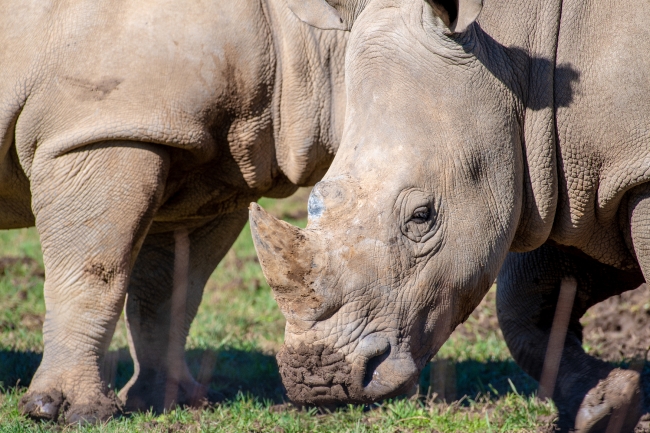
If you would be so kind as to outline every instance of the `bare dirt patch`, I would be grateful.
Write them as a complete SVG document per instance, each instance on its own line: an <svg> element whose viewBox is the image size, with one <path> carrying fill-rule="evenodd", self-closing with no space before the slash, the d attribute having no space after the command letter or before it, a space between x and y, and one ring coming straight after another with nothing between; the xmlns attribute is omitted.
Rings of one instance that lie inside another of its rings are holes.
<svg viewBox="0 0 650 433"><path fill-rule="evenodd" d="M650 290L646 283L638 288L608 299L592 307L582 319L584 340L589 353L604 360L612 362L639 360L646 360L650 343Z"/></svg>
<svg viewBox="0 0 650 433"><path fill-rule="evenodd" d="M638 433L650 433L650 377L650 365L648 361L650 346L650 289L646 283L638 288L610 298L592 307L581 320L583 327L583 344L588 353L611 363L620 364L641 372L645 397L644 408L645 413L634 431ZM465 323L457 327L453 335L470 343L474 343L495 333L501 337L496 312L496 290L491 290ZM554 431L554 425L550 421L540 428L539 432Z"/></svg>
<svg viewBox="0 0 650 433"><path fill-rule="evenodd" d="M646 283L638 288L610 298L590 308L582 319L583 331L583 342L588 353L609 362L640 362L646 361L650 347L650 289ZM453 335L458 336L469 342L475 342L486 337L491 333L496 332L501 335L495 308L496 290L490 290L479 306L475 310L464 324L458 326Z"/></svg>
<svg viewBox="0 0 650 433"><path fill-rule="evenodd" d="M650 433L650 370L648 362L648 352L650 348L650 289L647 284L642 284L639 288L608 299L592 307L585 315L581 321L583 325L583 341L588 353L610 362L617 363L625 362L633 369L641 372L641 380L644 391L644 409L646 413L637 425L635 432L640 433Z"/></svg>

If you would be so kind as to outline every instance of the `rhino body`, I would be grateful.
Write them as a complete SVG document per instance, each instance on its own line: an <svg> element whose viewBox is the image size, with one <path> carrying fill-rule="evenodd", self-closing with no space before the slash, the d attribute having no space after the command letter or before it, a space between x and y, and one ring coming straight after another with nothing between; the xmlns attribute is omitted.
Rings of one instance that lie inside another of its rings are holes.
<svg viewBox="0 0 650 433"><path fill-rule="evenodd" d="M283 197L322 178L338 146L345 107L343 67L347 32L318 30L298 20L283 0L151 1L26 0L0 1L0 228L37 227L42 243L45 271L44 358L20 406L32 417L71 422L101 420L112 416L121 405L100 377L100 365L124 306L136 373L120 394L125 410L162 410L177 404L190 404L202 398L206 390L191 377L184 358L184 344L207 279L246 223L248 203L262 196Z"/></svg>
<svg viewBox="0 0 650 433"><path fill-rule="evenodd" d="M650 4L627 1L542 0L460 0L456 2L434 0L328 0L325 6L351 32L346 59L347 112L341 145L329 171L311 192L308 227L302 231L274 219L254 204L250 219L261 264L287 319L285 346L277 359L291 398L308 403L368 402L402 393L413 386L421 369L454 330L476 307L498 274L498 315L507 344L520 367L539 380L562 281L578 283L553 396L564 428L584 432L632 431L641 413L641 388L637 371L616 369L584 353L579 319L592 304L640 285L650 274L650 57L643 55L650 47ZM320 21L295 9L305 20L321 26Z"/></svg>

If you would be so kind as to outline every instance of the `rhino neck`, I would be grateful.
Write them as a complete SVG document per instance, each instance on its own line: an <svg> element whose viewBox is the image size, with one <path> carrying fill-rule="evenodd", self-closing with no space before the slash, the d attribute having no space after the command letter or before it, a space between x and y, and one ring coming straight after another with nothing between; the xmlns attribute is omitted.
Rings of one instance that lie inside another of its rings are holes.
<svg viewBox="0 0 650 433"><path fill-rule="evenodd" d="M562 8L562 0L487 0L479 19L480 27L509 52L511 61L523 63L517 67L517 89L522 102L522 114L523 126L522 149L524 173L524 193L521 215L511 250L520 252L533 250L543 244L549 237L555 217L558 198L555 113L554 104L554 78L558 35Z"/></svg>
<svg viewBox="0 0 650 433"><path fill-rule="evenodd" d="M331 163L339 145L345 112L344 62L347 32L331 30L319 30L301 22L289 9L285 0L264 0L273 35L276 73L272 110L276 156L278 167L293 184L303 186L315 184L324 174Z"/></svg>

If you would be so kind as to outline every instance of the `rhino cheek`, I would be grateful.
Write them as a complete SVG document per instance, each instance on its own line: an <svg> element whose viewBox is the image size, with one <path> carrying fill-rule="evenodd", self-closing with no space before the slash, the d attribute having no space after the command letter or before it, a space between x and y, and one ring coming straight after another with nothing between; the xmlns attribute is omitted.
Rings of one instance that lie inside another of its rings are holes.
<svg viewBox="0 0 650 433"><path fill-rule="evenodd" d="M433 356L437 353L440 348L446 341L453 331L454 315L448 300L443 300L442 302L438 302L435 307L431 308L422 320L422 326L416 327L412 335L415 348L419 348L418 353L419 357L423 358L420 363L423 365Z"/></svg>

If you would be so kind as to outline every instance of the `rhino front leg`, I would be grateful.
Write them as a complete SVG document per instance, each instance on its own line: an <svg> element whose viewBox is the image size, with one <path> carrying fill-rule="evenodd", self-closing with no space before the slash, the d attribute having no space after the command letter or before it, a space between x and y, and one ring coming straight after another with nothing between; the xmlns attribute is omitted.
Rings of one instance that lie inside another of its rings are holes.
<svg viewBox="0 0 650 433"><path fill-rule="evenodd" d="M23 412L34 418L64 421L68 423L93 422L110 418L119 408L118 401L100 377L100 364L110 342L123 305L130 272L140 247L161 199L168 166L168 158L163 149L150 144L131 142L106 142L89 145L62 155L52 155L42 148L37 149L32 168L31 184L36 225L41 239L46 276L45 287L46 318L43 328L44 348L43 360L20 404Z"/></svg>
<svg viewBox="0 0 650 433"><path fill-rule="evenodd" d="M616 369L604 362L586 354L582 347L582 328L579 321L589 307L609 297L637 287L644 281L638 272L627 273L599 263L589 258L578 256L548 244L531 253L510 253L498 277L497 310L499 320L505 339L513 357L520 367L538 381L541 376L550 333L558 300L561 281L565 278L576 278L577 290L565 341L553 396L560 415L560 426L564 432L575 427L575 432L606 432L609 424L623 421L620 429L610 430L620 432L632 432L640 416L640 391L638 372ZM627 416L621 416L620 407L625 407Z"/></svg>
<svg viewBox="0 0 650 433"><path fill-rule="evenodd" d="M173 233L148 234L135 266L127 294L126 314L131 353L135 363L135 373L129 382L120 392L120 397L125 403L125 410L129 411L154 409L158 413L175 405L197 405L206 394L207 389L193 379L186 363L184 349L190 326L197 312L205 284L211 274L237 237L247 220L248 212L244 209L215 219L207 225L192 231L179 230ZM188 265L186 273L183 269L184 263Z"/></svg>

